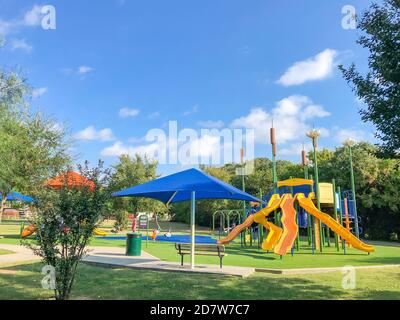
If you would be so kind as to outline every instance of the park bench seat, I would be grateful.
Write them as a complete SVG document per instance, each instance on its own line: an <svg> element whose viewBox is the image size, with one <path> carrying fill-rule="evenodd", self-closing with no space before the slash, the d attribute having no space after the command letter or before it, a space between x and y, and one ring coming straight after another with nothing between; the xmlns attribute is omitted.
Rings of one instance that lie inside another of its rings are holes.
<svg viewBox="0 0 400 320"><path fill-rule="evenodd" d="M195 247L195 255L212 256L218 256L220 260L220 268L222 268L222 260L225 255L226 255L225 251L225 247L224 245L196 244ZM179 255L181 255L181 266L183 266L183 259L185 255L190 255L190 253L191 245L186 243L175 243L175 247L178 252Z"/></svg>

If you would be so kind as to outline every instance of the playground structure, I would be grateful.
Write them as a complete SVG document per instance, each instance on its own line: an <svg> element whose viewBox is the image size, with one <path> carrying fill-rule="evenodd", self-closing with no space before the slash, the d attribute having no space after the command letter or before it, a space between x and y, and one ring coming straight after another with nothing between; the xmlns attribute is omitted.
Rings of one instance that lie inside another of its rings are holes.
<svg viewBox="0 0 400 320"><path fill-rule="evenodd" d="M335 245L338 251L342 248L345 255L347 246L351 246L356 249L369 253L374 252L374 247L366 244L358 239L363 230L359 226L360 220L357 215L351 153L350 148L351 178L352 190L342 192L340 187L336 188L335 179L330 183L320 183L318 176L318 164L316 154L319 133L316 129L308 132L307 136L311 138L313 143L313 156L314 178L309 174L308 160L304 148L302 152L302 166L304 170L304 178L289 179L284 181L278 181L276 167L277 144L275 139L276 133L272 126L270 134L272 149L272 164L273 190L267 195L262 197L262 201L251 210L244 208L242 223L234 228L225 238L218 241L219 244L228 244L240 235L242 245L246 243L247 230L251 230L255 223L259 225L257 238L260 246L264 251L272 251L282 257L289 252L293 254L300 249L300 229L306 229L307 238L313 254L318 250L322 253L324 245L331 246L331 232L333 232L335 240ZM254 232L250 231L250 244L251 246ZM264 236L264 229L268 231L267 237ZM244 173L243 175L243 191L244 189ZM242 233L246 236L244 242Z"/></svg>
<svg viewBox="0 0 400 320"><path fill-rule="evenodd" d="M267 251L274 250L274 253L282 256L290 252L294 252L295 247L299 250L298 246L299 234L299 226L304 225L301 221L311 221L303 218L296 212L295 205L299 206L310 218L314 220L313 227L309 228L311 235L313 251L321 248L322 239L330 239L329 229L333 231L337 237L354 248L369 253L374 251L374 247L366 244L353 235L346 224L346 228L341 224L339 218L335 219L320 210L314 205L315 193L311 191L314 184L314 180L298 179L292 179L278 182L280 192L271 196L267 206L256 213L251 215L240 225L233 229L227 237L217 242L220 244L227 244L236 238L242 231L250 226L255 222L261 225L269 231L268 235L261 245L262 249ZM279 226L267 220L270 214L279 210L281 215ZM297 186L305 190L307 186L309 190L308 194L293 191L289 194L285 190L288 186L294 190ZM322 228L318 228L319 223L324 224L327 236L323 236Z"/></svg>

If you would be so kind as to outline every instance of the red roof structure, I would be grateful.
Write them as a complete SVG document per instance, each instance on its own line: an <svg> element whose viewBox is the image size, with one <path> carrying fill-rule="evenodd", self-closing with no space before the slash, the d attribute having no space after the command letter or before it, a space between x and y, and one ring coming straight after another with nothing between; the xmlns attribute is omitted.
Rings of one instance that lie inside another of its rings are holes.
<svg viewBox="0 0 400 320"><path fill-rule="evenodd" d="M60 189L66 184L69 188L82 187L87 187L92 191L95 187L95 186L94 182L84 177L78 173L72 171L68 171L56 177L47 181L45 186L56 189Z"/></svg>

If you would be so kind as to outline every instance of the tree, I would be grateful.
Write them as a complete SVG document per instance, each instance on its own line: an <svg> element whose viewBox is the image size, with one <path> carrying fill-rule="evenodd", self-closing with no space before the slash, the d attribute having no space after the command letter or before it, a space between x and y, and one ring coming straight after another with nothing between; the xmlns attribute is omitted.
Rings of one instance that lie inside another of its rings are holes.
<svg viewBox="0 0 400 320"><path fill-rule="evenodd" d="M113 171L111 179L110 188L113 192L118 191L150 181L157 178L157 162L149 160L146 157L142 158L139 154L132 158L128 155L123 155L119 157L119 162L112 167ZM124 219L124 215L128 212L135 212L142 211L155 212L161 214L165 214L167 211L166 207L160 202L156 200L141 198L131 197L129 198L113 198L112 203L113 209L118 212L116 213L121 223ZM123 228L123 224L119 223L118 228L119 229Z"/></svg>
<svg viewBox="0 0 400 320"><path fill-rule="evenodd" d="M109 170L102 170L102 163L90 170L86 162L84 166L79 166L79 170L82 176L94 183L94 189L84 184L74 187L68 186L66 182L60 190L43 189L36 195L37 201L37 215L31 220L37 229L36 241L23 243L28 247L32 249L36 255L42 257L44 264L50 266L54 272L54 291L56 300L68 300L73 285L78 264L86 253L85 249L93 234L94 229L102 218L107 212L107 202L111 196L108 190L109 176Z"/></svg>
<svg viewBox="0 0 400 320"><path fill-rule="evenodd" d="M365 236L371 239L387 240L391 240L392 235L397 234L400 229L400 206L398 202L400 179L400 171L396 159L380 159L377 155L377 147L369 143L363 142L357 144L352 148L353 152L353 160L355 177L358 214L361 218L361 223ZM341 147L330 153L331 157L326 157L327 153L322 151L318 152L320 182L331 182L334 177L337 185L341 187L342 191L351 189L349 170L350 171L348 149ZM326 159L321 162L320 159Z"/></svg>
<svg viewBox="0 0 400 320"><path fill-rule="evenodd" d="M60 129L56 129L53 122L39 114L30 115L26 113L20 115L18 111L14 111L7 116L1 118L0 123L0 137L1 141L0 164L0 192L3 194L2 209L6 200L6 195L12 190L16 190L30 194L33 194L37 188L41 188L45 180L59 172L70 162L70 158L67 152L68 144L64 140L64 131ZM1 220L1 210L0 215Z"/></svg>
<svg viewBox="0 0 400 320"><path fill-rule="evenodd" d="M366 108L360 110L363 121L368 121L373 123L376 127L378 131L377 135L382 141L381 151L388 156L400 156L400 0L385 0L382 5L373 4L368 11L364 12L358 23L358 29L364 33L356 42L370 51L368 62L369 70L366 75L362 75L353 64L347 69L342 66L339 67L348 83L350 84L360 100L366 104Z"/></svg>
<svg viewBox="0 0 400 320"><path fill-rule="evenodd" d="M39 113L32 113L26 99L26 95L29 91L26 81L20 78L14 73L0 71L0 191L3 195L0 212L0 222L4 206L9 192L14 189L30 194L34 193L35 188L41 188L46 179L62 170L70 161L68 150L69 144L65 139L65 134L64 130L56 126L55 122Z"/></svg>

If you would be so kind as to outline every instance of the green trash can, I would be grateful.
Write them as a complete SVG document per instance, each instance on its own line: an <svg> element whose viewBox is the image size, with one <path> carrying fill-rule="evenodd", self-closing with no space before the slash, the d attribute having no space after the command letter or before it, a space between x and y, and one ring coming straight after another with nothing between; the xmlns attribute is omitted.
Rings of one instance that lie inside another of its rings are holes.
<svg viewBox="0 0 400 320"><path fill-rule="evenodd" d="M141 247L142 235L139 233L135 233L131 232L127 234L126 247L126 256L141 256Z"/></svg>

